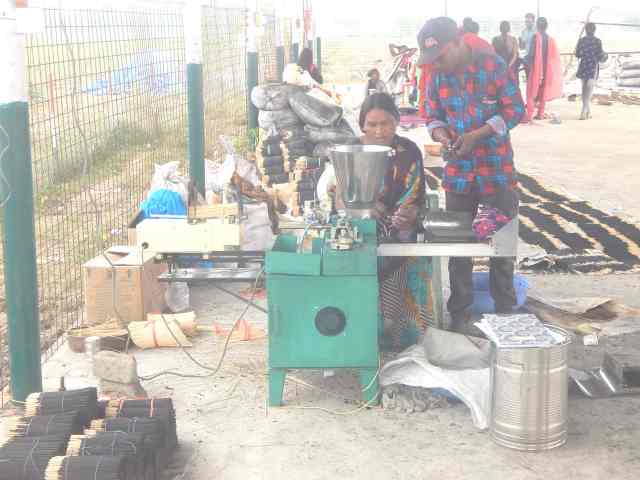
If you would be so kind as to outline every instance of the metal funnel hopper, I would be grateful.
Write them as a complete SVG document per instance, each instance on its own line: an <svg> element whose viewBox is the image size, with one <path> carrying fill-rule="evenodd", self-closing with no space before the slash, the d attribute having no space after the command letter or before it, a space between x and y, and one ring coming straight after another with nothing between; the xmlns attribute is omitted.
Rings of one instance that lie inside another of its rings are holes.
<svg viewBox="0 0 640 480"><path fill-rule="evenodd" d="M386 146L368 145L338 145L329 150L330 157L335 171L337 191L345 206L348 214L357 218L364 218L369 217L370 211L374 206L380 191L392 149Z"/></svg>

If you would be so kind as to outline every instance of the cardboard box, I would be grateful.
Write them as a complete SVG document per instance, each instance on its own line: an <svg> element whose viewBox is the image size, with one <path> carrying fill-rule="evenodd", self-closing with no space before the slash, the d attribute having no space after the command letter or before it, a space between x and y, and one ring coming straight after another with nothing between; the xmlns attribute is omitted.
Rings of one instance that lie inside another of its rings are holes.
<svg viewBox="0 0 640 480"><path fill-rule="evenodd" d="M146 319L146 313L160 313L165 307L165 286L156 278L167 269L166 265L153 262L154 252L141 252L140 248L125 246L115 246L83 265L83 281L85 300L85 325L96 325L118 317L114 310L114 306L123 322L127 324L133 321L142 321Z"/></svg>

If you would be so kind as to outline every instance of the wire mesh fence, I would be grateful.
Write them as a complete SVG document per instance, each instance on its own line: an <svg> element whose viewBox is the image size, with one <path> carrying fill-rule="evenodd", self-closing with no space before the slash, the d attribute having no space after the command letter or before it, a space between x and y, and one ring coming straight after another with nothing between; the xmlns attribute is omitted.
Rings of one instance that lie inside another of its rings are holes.
<svg viewBox="0 0 640 480"><path fill-rule="evenodd" d="M280 19L280 26L282 34L284 51L285 65L289 63L294 63L298 60L292 58L293 31L293 20L288 18Z"/></svg>
<svg viewBox="0 0 640 480"><path fill-rule="evenodd" d="M27 61L34 185L36 245L42 347L45 359L61 345L63 333L84 323L83 306L82 264L112 246L127 243L127 225L137 211L151 180L155 165L177 160L184 163L187 157L187 94L183 14L178 11L115 11L50 9L44 11L44 31L27 36ZM246 84L247 12L240 8L206 7L203 18L203 59L206 157L215 160L222 160L218 137L223 134L235 138L238 149L243 150L251 144L247 128L247 89ZM283 30L286 61L290 61L293 30L292 19L278 19L273 14L265 15L258 46L260 83L277 78L276 51L276 22ZM9 382L9 368L4 299L3 255L0 241L0 393Z"/></svg>
<svg viewBox="0 0 640 480"><path fill-rule="evenodd" d="M126 244L126 225L138 207L152 174L154 164L186 158L186 88L184 72L184 45L182 16L175 12L127 12L67 10L46 10L44 32L27 36L27 61L35 203L35 220L41 342L45 357L59 347L62 333L83 322L82 264L114 244ZM6 337L3 333L0 379L3 385L8 379Z"/></svg>
<svg viewBox="0 0 640 480"><path fill-rule="evenodd" d="M217 8L206 8L203 22L203 72L205 119L205 153L207 158L219 161L222 157L222 150L218 140L220 135L232 136L243 141L247 138L246 120L247 116L246 85L246 13L243 9ZM242 149L245 145L236 145Z"/></svg>
<svg viewBox="0 0 640 480"><path fill-rule="evenodd" d="M259 28L258 49L258 66L259 84L266 83L277 80L276 42L276 17L273 15L265 15L261 17L262 26Z"/></svg>

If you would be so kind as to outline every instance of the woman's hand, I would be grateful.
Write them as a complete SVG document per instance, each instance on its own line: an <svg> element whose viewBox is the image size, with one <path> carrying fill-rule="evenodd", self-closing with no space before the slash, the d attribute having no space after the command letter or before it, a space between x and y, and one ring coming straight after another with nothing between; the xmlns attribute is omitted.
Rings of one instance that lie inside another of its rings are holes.
<svg viewBox="0 0 640 480"><path fill-rule="evenodd" d="M432 133L432 139L436 142L441 143L445 147L449 146L451 142L451 138L449 133L447 129L442 127L434 129Z"/></svg>
<svg viewBox="0 0 640 480"><path fill-rule="evenodd" d="M417 223L417 218L419 209L417 205L413 204L408 204L410 205L402 204L391 218L392 225L396 230L403 231L411 230L415 228Z"/></svg>
<svg viewBox="0 0 640 480"><path fill-rule="evenodd" d="M380 221L384 221L388 215L388 211L386 206L382 202L378 201L377 201L374 207L371 212L371 216L375 219Z"/></svg>

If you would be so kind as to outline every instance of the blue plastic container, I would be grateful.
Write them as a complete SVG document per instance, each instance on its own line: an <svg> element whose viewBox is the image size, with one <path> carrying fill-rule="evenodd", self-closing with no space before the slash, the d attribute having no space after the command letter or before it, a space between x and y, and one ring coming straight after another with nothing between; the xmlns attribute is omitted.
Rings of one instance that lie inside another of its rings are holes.
<svg viewBox="0 0 640 480"><path fill-rule="evenodd" d="M491 313L495 313L495 304L490 292L489 272L474 272L473 275L474 302L471 308L472 313L478 314ZM519 275L514 275L514 287L516 292L517 302L516 308L522 307L526 301L529 284L525 278Z"/></svg>

